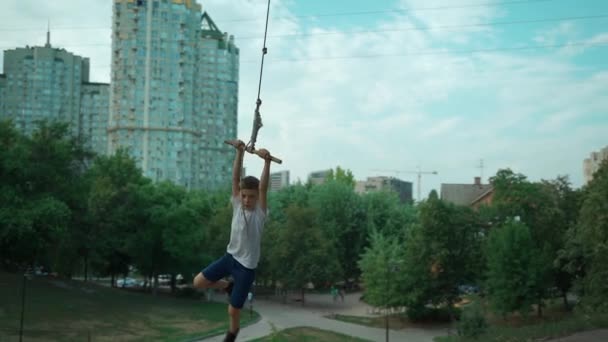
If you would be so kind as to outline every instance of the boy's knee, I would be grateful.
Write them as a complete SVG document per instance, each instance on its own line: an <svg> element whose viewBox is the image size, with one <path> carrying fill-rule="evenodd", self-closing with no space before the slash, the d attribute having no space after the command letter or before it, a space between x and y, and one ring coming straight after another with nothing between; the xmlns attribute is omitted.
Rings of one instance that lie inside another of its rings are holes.
<svg viewBox="0 0 608 342"><path fill-rule="evenodd" d="M193 286L196 288L204 288L208 287L211 282L208 281L204 276L201 271L201 273L197 274L194 279L193 282Z"/></svg>
<svg viewBox="0 0 608 342"><path fill-rule="evenodd" d="M229 305L228 310L229 315L232 317L239 317L240 313L240 309L236 308L231 305Z"/></svg>

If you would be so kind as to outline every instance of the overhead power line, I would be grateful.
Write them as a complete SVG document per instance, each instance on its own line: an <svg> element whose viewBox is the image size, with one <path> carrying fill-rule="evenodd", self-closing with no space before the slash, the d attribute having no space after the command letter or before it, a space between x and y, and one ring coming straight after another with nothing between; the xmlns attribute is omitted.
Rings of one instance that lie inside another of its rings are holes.
<svg viewBox="0 0 608 342"><path fill-rule="evenodd" d="M454 9L459 9L485 7L504 5L526 4L546 2L556 1L554 0L516 0L512 1L500 1L454 5L449 5L433 7L408 8L404 9L398 8L394 9L361 11L345 12L326 13L306 15L300 15L277 17L273 17L273 19L291 19L295 18L300 19L311 19L325 17L352 16L381 14L400 13L407 13L429 11L442 11ZM250 18L230 19L218 20L218 22L237 22L260 21L260 18Z"/></svg>
<svg viewBox="0 0 608 342"><path fill-rule="evenodd" d="M554 22L561 21L582 20L603 19L608 18L608 14L602 14L598 15L576 16L571 17L551 18L541 19L519 20L473 24L449 25L430 27L416 27L398 28L371 30L349 31L335 31L308 33L284 34L271 35L268 37L278 37L276 38L287 37L318 36L342 34L347 35L352 35L373 33L394 32L417 31L453 30L452 29L468 28L483 27L500 26L524 24ZM259 39L261 38L258 36L244 36L242 37L236 37L240 40Z"/></svg>
<svg viewBox="0 0 608 342"><path fill-rule="evenodd" d="M435 50L417 51L403 52L405 53L383 54L353 55L335 56L312 56L304 58L275 58L267 60L270 62L283 62L294 63L309 62L329 60L345 60L368 59L375 59L395 57L418 56L444 55L455 54L471 54L488 53L506 51L529 51L558 48L577 47L608 47L608 41L599 43L579 42L575 42L559 44L535 45L512 47L503 47L480 49L458 50L443 50L439 51ZM244 60L239 63L257 63L260 61L252 60ZM111 67L110 65L93 67L99 69L107 69Z"/></svg>
<svg viewBox="0 0 608 342"><path fill-rule="evenodd" d="M593 46L608 46L608 41L599 43L579 42L559 44L538 45L513 47L505 47L481 49L461 50L452 50L436 51L432 50L390 54L349 55L341 56L328 56L310 57L299 59L271 59L272 62L304 62L326 60L337 60L360 59L373 59L387 57L423 56L428 55L465 54L472 54L505 51L515 51L534 50L555 48Z"/></svg>
<svg viewBox="0 0 608 342"><path fill-rule="evenodd" d="M500 1L454 5L449 5L433 7L407 8L404 9L400 8L381 10L358 11L348 12L321 13L317 14L286 16L273 16L272 19L299 19L327 17L353 16L398 13L407 13L429 11L445 11L455 9L487 7L505 5L529 4L533 3L552 2L558 0L515 0L511 1ZM78 27L59 26L53 28L54 31L63 30L110 30L111 27L82 26ZM250 17L246 18L224 19L214 20L219 23L238 22L253 22L263 20L260 18L255 18ZM12 28L0 27L0 31L31 31L46 30L46 27L36 28Z"/></svg>
<svg viewBox="0 0 608 342"><path fill-rule="evenodd" d="M518 20L495 22L472 24L450 25L431 27L415 27L395 28L371 30L347 31L334 31L307 33L301 33L281 34L269 35L270 38L286 38L309 37L333 35L343 34L344 35L355 35L392 32L423 31L455 30L479 27L507 26L514 25L567 21L582 20L589 20L608 19L608 14L599 14L597 15L574 16L568 17L531 19L527 20ZM62 45L62 47L108 46L112 43L91 43L89 44L72 44ZM237 40L248 40L263 39L263 36L248 36L240 37L236 36ZM164 40L164 42L192 42L192 47L195 41L191 40ZM13 46L4 45L0 48L9 48Z"/></svg>

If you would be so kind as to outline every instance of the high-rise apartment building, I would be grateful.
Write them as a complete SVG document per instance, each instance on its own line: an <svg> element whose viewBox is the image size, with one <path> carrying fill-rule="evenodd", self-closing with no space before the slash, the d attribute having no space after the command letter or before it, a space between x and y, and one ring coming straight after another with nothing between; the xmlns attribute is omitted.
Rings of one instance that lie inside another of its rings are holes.
<svg viewBox="0 0 608 342"><path fill-rule="evenodd" d="M3 117L4 113L5 104L6 78L4 74L0 74L0 117Z"/></svg>
<svg viewBox="0 0 608 342"><path fill-rule="evenodd" d="M236 137L237 119L239 49L235 46L233 37L221 32L206 13L202 13L201 6L192 0L115 0L113 9L112 62L110 93L110 112L108 124L108 149L110 153L119 148L127 148L140 164L145 176L155 180L169 180L189 188L212 188L230 181L230 169L234 150L222 142Z"/></svg>
<svg viewBox="0 0 608 342"><path fill-rule="evenodd" d="M87 83L82 85L81 92L81 97L80 114L78 118L78 134L89 147L98 155L105 155L107 152L107 124L109 108L109 84L99 83Z"/></svg>
<svg viewBox="0 0 608 342"><path fill-rule="evenodd" d="M88 82L89 72L89 60L71 53L65 50L51 47L49 38L45 46L18 48L4 51L4 71L6 87L4 91L2 115L12 119L18 128L27 134L31 133L35 127L35 122L44 119L74 123L78 122L82 84ZM77 125L71 124L73 133L77 133L78 129Z"/></svg>
<svg viewBox="0 0 608 342"><path fill-rule="evenodd" d="M4 74L0 76L0 118L9 118L15 123L16 127L26 134L31 134L36 127L36 122L42 120L58 121L68 123L74 136L77 136L87 143L88 147L99 153L105 153L105 145L106 125L108 113L108 84L89 82L89 60L62 49L52 47L50 43L50 32L48 32L46 45L42 46L19 48L4 51Z"/></svg>
<svg viewBox="0 0 608 342"><path fill-rule="evenodd" d="M592 152L588 158L584 159L583 168L585 184L589 183L593 178L594 173L597 172L600 166L603 161L608 159L608 146L607 146L596 152Z"/></svg>

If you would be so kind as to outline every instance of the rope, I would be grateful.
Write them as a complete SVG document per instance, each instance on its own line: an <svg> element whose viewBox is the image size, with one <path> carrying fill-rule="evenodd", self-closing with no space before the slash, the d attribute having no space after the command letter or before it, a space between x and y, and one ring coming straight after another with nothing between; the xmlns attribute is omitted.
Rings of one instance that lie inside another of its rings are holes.
<svg viewBox="0 0 608 342"><path fill-rule="evenodd" d="M257 140L258 131L263 125L261 119L260 111L259 111L262 101L260 97L265 55L267 54L268 50L266 46L268 29L269 18L270 4L270 0L268 0L266 17L264 37L260 70L258 88L258 93L256 103L256 107L254 113L254 119L251 138L247 146L247 150L251 151L255 150L255 144Z"/></svg>
<svg viewBox="0 0 608 342"><path fill-rule="evenodd" d="M261 65L260 72L258 90L258 96L257 94L258 101L262 101L260 99L261 87L263 71L264 62L264 58L267 53L267 49L266 45L268 28L269 16L270 4L270 0L268 0L267 11L265 26L265 30L263 44Z"/></svg>

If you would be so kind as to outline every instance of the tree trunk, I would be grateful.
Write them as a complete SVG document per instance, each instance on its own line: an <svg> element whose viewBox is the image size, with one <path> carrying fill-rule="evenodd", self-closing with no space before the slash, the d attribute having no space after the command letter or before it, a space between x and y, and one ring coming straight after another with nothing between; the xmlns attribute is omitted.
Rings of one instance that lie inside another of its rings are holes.
<svg viewBox="0 0 608 342"><path fill-rule="evenodd" d="M87 282L88 280L88 257L85 253L84 260L84 282Z"/></svg>
<svg viewBox="0 0 608 342"><path fill-rule="evenodd" d="M448 336L451 336L451 331L453 319L453 304L451 300L449 300L448 303L448 312L449 316L448 321L449 319L448 328Z"/></svg>
<svg viewBox="0 0 608 342"><path fill-rule="evenodd" d="M112 288L115 287L115 276L112 272L111 277L111 286Z"/></svg>
<svg viewBox="0 0 608 342"><path fill-rule="evenodd" d="M567 296L567 291L562 291L562 296L563 300L564 308L566 311L570 311L570 309Z"/></svg>
<svg viewBox="0 0 608 342"><path fill-rule="evenodd" d="M303 286L301 289L301 298L302 306L304 306L305 302L305 289Z"/></svg>
<svg viewBox="0 0 608 342"><path fill-rule="evenodd" d="M171 293L175 293L176 283L176 276L175 274L171 274L171 279L170 283L171 289Z"/></svg>
<svg viewBox="0 0 608 342"><path fill-rule="evenodd" d="M156 296L157 296L158 282L158 276L154 271L153 276L154 280L153 291L153 295Z"/></svg>
<svg viewBox="0 0 608 342"><path fill-rule="evenodd" d="M538 299L537 310L537 315L539 318L542 317L542 298L540 298Z"/></svg>

